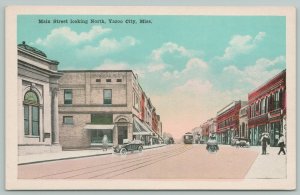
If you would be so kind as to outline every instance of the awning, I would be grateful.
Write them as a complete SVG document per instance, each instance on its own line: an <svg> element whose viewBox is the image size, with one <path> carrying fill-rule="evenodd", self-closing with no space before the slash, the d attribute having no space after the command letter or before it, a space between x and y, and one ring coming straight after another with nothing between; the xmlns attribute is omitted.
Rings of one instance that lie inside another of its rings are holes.
<svg viewBox="0 0 300 195"><path fill-rule="evenodd" d="M152 135L152 131L144 124L143 123L143 122L138 119L139 118L134 117L133 124L133 135Z"/></svg>
<svg viewBox="0 0 300 195"><path fill-rule="evenodd" d="M84 126L84 129L89 130L113 130L114 126L115 125L110 125L94 124L88 124Z"/></svg>

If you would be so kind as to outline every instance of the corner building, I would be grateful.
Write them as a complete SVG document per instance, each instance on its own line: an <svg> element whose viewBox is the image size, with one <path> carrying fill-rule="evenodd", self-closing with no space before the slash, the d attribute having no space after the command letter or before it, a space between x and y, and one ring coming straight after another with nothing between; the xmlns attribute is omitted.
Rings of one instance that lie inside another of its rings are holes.
<svg viewBox="0 0 300 195"><path fill-rule="evenodd" d="M150 139L161 136L157 132L153 130L151 113L147 105L148 99L140 86L134 73L130 70L105 70L91 71L60 71L64 74L59 81L60 90L59 93L59 112L60 140L63 148L87 148L95 146L101 146L104 134L108 137L108 141L110 145L122 144L127 140L139 139L148 144Z"/></svg>
<svg viewBox="0 0 300 195"><path fill-rule="evenodd" d="M286 70L284 70L278 74L264 84L259 87L248 94L249 107L249 111L248 118L249 118L248 125L249 126L251 143L253 145L260 145L260 140L262 133L266 132L270 134L270 146L277 146L280 134L281 133L285 135L287 134L285 126L286 122Z"/></svg>
<svg viewBox="0 0 300 195"><path fill-rule="evenodd" d="M30 46L23 42L22 44L18 44L17 52L18 58L17 60L18 64L18 77L17 75L18 96L18 154L22 155L62 151L59 141L58 114L58 100L57 96L58 86L58 79L63 75L57 71L59 62L47 58L46 54L40 50Z"/></svg>

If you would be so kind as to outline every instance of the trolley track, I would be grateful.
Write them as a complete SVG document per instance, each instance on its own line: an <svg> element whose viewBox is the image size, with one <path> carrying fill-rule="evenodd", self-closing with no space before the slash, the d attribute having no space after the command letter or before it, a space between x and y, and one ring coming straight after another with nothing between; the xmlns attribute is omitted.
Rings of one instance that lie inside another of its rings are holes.
<svg viewBox="0 0 300 195"><path fill-rule="evenodd" d="M113 169L121 166L134 164L138 162L150 161L152 162L151 158L152 159L159 159L163 157L168 156L172 154L176 154L178 152L183 152L181 151L185 149L190 147L188 146L176 146L176 148L172 148L155 154L144 154L146 153L136 154L139 155L138 158L135 154L133 159L130 154L127 156L116 155L116 157L124 158L121 160L117 160L112 162L106 163L97 163L96 165L92 165L78 168L60 171L36 177L33 178L35 179L41 179L62 178L72 178L78 176L83 175L86 173L92 173L96 171ZM101 167L100 169L98 168Z"/></svg>

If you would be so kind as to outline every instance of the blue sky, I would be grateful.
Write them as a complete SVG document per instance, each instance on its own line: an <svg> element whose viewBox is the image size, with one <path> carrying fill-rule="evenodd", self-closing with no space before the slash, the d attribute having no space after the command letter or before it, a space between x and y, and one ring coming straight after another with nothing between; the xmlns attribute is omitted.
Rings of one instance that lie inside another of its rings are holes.
<svg viewBox="0 0 300 195"><path fill-rule="evenodd" d="M215 113L233 100L247 99L247 93L278 73L285 68L286 44L285 17L273 16L86 16L72 15L58 16L28 16L18 16L18 44L23 41L45 52L49 58L60 62L59 69L132 69L139 75L139 80L146 93L151 99L162 119L165 131L178 136L217 114ZM103 19L106 24L39 24L38 19L68 19ZM108 19L131 20L147 19L151 20L152 24L109 24Z"/></svg>

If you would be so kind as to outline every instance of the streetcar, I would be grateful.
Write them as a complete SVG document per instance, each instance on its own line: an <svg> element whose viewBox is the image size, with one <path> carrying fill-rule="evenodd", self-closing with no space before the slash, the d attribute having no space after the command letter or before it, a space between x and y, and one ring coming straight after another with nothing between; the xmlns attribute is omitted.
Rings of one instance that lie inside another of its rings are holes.
<svg viewBox="0 0 300 195"><path fill-rule="evenodd" d="M194 137L192 133L188 132L184 134L183 138L184 144L193 144Z"/></svg>

